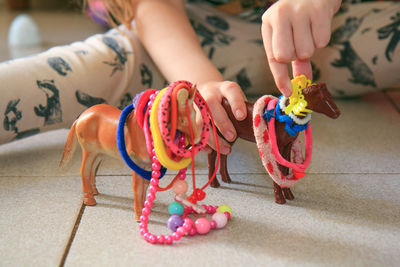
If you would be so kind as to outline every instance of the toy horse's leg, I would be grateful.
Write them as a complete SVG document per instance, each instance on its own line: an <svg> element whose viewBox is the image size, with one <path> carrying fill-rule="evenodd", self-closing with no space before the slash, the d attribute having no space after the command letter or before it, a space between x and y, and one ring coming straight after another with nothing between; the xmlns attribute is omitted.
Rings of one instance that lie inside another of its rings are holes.
<svg viewBox="0 0 400 267"><path fill-rule="evenodd" d="M211 150L213 151L209 154L208 155L208 162L209 172L208 176L210 180L212 176L215 171L215 168L217 168L220 166L215 166L216 162L217 153L215 150ZM215 177L213 181L211 183L211 187L212 187L216 188L220 186L220 184L217 179L217 177Z"/></svg>
<svg viewBox="0 0 400 267"><path fill-rule="evenodd" d="M138 223L140 221L140 217L142 213L142 209L144 208L144 201L145 203L147 189L149 185L149 181L148 181L144 179L134 172L132 172L133 178L133 184L132 182L133 187L134 201L134 207L135 219Z"/></svg>
<svg viewBox="0 0 400 267"><path fill-rule="evenodd" d="M275 198L275 202L279 204L285 204L286 202L284 195L282 193L282 188L275 182L273 182L274 186L274 192Z"/></svg>
<svg viewBox="0 0 400 267"><path fill-rule="evenodd" d="M282 188L282 190L286 199L289 200L293 200L294 198L294 196L290 189L291 188Z"/></svg>
<svg viewBox="0 0 400 267"><path fill-rule="evenodd" d="M93 175L95 171L94 170L95 165L94 164L96 160L97 156L92 153L89 152L84 149L82 149L82 158L81 169L82 185L82 189L84 196L84 204L89 205L94 205L96 204L96 200L94 198L94 194L92 186L92 175Z"/></svg>
<svg viewBox="0 0 400 267"><path fill-rule="evenodd" d="M220 167L220 173L222 180L223 181L227 183L231 183L231 181L227 168L227 155L225 155L221 154L220 159L221 160Z"/></svg>
<svg viewBox="0 0 400 267"><path fill-rule="evenodd" d="M100 157L97 157L95 162L93 166L97 166L96 167L91 169L94 171L91 175L91 184L93 192L94 195L98 195L99 192L98 191L96 185L96 175L101 162L101 161Z"/></svg>
<svg viewBox="0 0 400 267"><path fill-rule="evenodd" d="M280 204L284 204L286 203L285 199L289 200L293 200L294 196L290 189L291 188L282 188L277 184L274 181L274 191L276 200L275 202ZM282 156L288 161L290 161L291 157L291 153L292 143L289 143L279 149ZM279 167L283 175L285 175L285 176L289 174L289 170L286 166L279 165Z"/></svg>

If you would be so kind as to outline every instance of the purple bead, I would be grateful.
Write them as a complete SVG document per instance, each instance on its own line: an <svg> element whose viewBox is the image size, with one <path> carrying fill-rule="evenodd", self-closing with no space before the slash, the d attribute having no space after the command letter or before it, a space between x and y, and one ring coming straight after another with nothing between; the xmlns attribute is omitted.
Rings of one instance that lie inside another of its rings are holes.
<svg viewBox="0 0 400 267"><path fill-rule="evenodd" d="M177 215L172 215L168 220L167 222L168 228L172 230L174 233L177 229L177 228L183 225L183 221L181 217Z"/></svg>

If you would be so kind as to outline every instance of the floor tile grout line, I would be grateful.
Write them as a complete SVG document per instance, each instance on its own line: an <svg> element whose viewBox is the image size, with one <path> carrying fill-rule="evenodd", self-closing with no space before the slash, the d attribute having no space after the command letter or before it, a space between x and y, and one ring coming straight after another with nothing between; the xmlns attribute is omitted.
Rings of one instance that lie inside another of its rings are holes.
<svg viewBox="0 0 400 267"><path fill-rule="evenodd" d="M62 267L64 266L68 255L75 237L83 215L86 206L83 202L82 204L77 217L73 228L71 234L64 252L59 266Z"/></svg>
<svg viewBox="0 0 400 267"><path fill-rule="evenodd" d="M385 96L387 99L397 111L399 114L400 112L400 108L394 101L387 93L387 91L385 91L383 92Z"/></svg>

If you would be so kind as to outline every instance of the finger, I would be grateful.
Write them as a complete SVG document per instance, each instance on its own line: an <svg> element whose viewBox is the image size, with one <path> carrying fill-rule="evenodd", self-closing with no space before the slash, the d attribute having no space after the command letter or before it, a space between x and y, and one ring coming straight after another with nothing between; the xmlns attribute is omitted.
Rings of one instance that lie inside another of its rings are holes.
<svg viewBox="0 0 400 267"><path fill-rule="evenodd" d="M287 97L291 96L291 84L288 72L288 68L286 64L284 64L269 60L269 64L271 72L274 78L275 84L276 84L278 89L281 93Z"/></svg>
<svg viewBox="0 0 400 267"><path fill-rule="evenodd" d="M222 105L214 99L210 99L208 102L209 107L212 112L213 118L216 126L222 134L228 141L232 141L235 140L236 136L236 132L234 127Z"/></svg>
<svg viewBox="0 0 400 267"><path fill-rule="evenodd" d="M329 18L323 17L323 12L319 13L316 12L316 13L311 16L311 27L314 45L317 48L322 48L328 45L330 39L331 33L331 18Z"/></svg>
<svg viewBox="0 0 400 267"><path fill-rule="evenodd" d="M282 64L277 62L274 57L272 49L272 28L267 23L263 23L262 30L264 48L266 52L270 69L271 72L274 78L275 83L278 89L281 93L287 97L291 96L291 85L286 64Z"/></svg>
<svg viewBox="0 0 400 267"><path fill-rule="evenodd" d="M225 81L222 85L220 89L220 90L222 94L228 101L231 107L232 111L234 115L237 120L242 120L246 118L247 116L247 111L245 103L246 98L242 90L238 84L234 82Z"/></svg>
<svg viewBox="0 0 400 267"><path fill-rule="evenodd" d="M226 155L230 153L231 151L231 146L224 140L220 137L218 135L218 146L219 144L220 153ZM208 140L207 144L214 150L217 151L217 147L214 134L212 133L211 133Z"/></svg>
<svg viewBox="0 0 400 267"><path fill-rule="evenodd" d="M299 15L294 19L293 28L293 35L295 47L296 58L302 60L306 60L310 59L313 54L315 49L314 44L313 38L311 30L311 23L308 17Z"/></svg>
<svg viewBox="0 0 400 267"><path fill-rule="evenodd" d="M206 146L201 150L204 152L208 154L210 154L211 153L213 149L208 145Z"/></svg>
<svg viewBox="0 0 400 267"><path fill-rule="evenodd" d="M295 59L295 51L293 37L293 32L291 23L289 19L283 17L276 20L274 28L272 28L272 47L273 57L277 62L282 63L287 63Z"/></svg>
<svg viewBox="0 0 400 267"><path fill-rule="evenodd" d="M264 47L266 54L268 59L274 60L274 58L272 48L272 29L271 27L265 18L267 18L266 15L267 14L264 14L263 19L264 20L262 26L261 31L262 29L262 35Z"/></svg>
<svg viewBox="0 0 400 267"><path fill-rule="evenodd" d="M206 146L201 150L207 153L211 153L211 149L217 151L216 146L215 138L213 133L212 131L207 142L208 146ZM220 138L218 139L220 148L222 154L229 154L231 151L231 146ZM197 106L195 106L196 112L196 124L199 129L202 129L203 125L203 120L201 115L199 111L198 110Z"/></svg>
<svg viewBox="0 0 400 267"><path fill-rule="evenodd" d="M310 60L296 60L292 62L292 68L293 76L295 77L303 74L304 75L309 79L312 81L312 69Z"/></svg>

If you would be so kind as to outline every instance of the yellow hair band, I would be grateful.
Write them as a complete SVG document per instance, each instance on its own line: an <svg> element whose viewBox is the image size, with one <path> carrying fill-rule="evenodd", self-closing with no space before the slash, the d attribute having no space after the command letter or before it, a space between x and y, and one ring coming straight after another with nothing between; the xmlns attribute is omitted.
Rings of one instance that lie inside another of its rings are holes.
<svg viewBox="0 0 400 267"><path fill-rule="evenodd" d="M305 116L304 112L305 113L310 113L313 111L309 109L306 109L307 105L307 101L304 98L304 96L302 92L303 89L311 85L311 81L304 75L300 75L291 80L292 90L292 94L289 98L289 104L285 109L285 114L287 115L291 113L292 112L296 115L300 115Z"/></svg>
<svg viewBox="0 0 400 267"><path fill-rule="evenodd" d="M165 93L166 89L162 89L156 97L153 103L150 114L150 119L151 131L156 155L159 161L165 168L175 170L180 170L186 167L191 163L192 159L190 158L183 158L179 161L175 161L169 158L165 149L158 123L158 108L162 95Z"/></svg>

